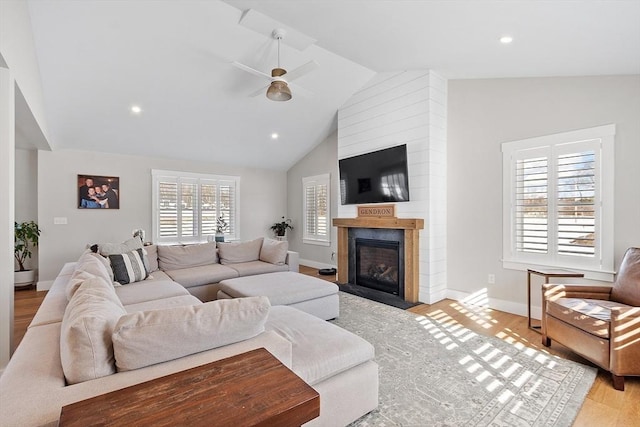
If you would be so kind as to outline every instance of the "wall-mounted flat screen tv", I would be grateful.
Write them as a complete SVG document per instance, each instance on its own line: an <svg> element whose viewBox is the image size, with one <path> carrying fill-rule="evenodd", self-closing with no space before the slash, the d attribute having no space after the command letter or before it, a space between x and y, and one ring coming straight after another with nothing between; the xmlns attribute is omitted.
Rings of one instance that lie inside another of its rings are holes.
<svg viewBox="0 0 640 427"><path fill-rule="evenodd" d="M394 202L404 202L409 201L409 190L406 143L398 146L343 159L339 160L341 201L342 205L355 204Z"/></svg>

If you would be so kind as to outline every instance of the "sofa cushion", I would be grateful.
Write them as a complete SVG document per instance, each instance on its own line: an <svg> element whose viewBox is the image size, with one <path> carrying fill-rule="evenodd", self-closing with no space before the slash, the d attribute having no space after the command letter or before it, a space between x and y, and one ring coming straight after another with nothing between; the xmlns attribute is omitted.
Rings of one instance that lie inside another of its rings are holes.
<svg viewBox="0 0 640 427"><path fill-rule="evenodd" d="M109 255L109 259L114 273L114 280L123 285L141 281L147 278L148 274L147 268L143 260L143 249L137 249L126 253L120 254Z"/></svg>
<svg viewBox="0 0 640 427"><path fill-rule="evenodd" d="M259 256L259 260L262 261L277 265L284 265L285 263L288 251L288 241L279 241L271 239L264 239L260 252Z"/></svg>
<svg viewBox="0 0 640 427"><path fill-rule="evenodd" d="M165 298L190 294L183 286L173 281L158 280L156 281L146 281L138 282L124 286L119 286L115 288L116 294L124 306L128 305Z"/></svg>
<svg viewBox="0 0 640 427"><path fill-rule="evenodd" d="M124 307L128 314L140 311L157 310L177 307L197 305L202 303L199 299L194 296L189 294L190 295L183 295L142 302L134 304L126 305Z"/></svg>
<svg viewBox="0 0 640 427"><path fill-rule="evenodd" d="M158 258L158 249L157 245L153 244L149 245L143 247L146 257L147 265L147 269L149 273L153 272L159 269Z"/></svg>
<svg viewBox="0 0 640 427"><path fill-rule="evenodd" d="M202 285L216 283L222 280L231 278L238 277L238 272L232 268L218 264L209 265L184 269L171 270L165 271L172 279L187 288Z"/></svg>
<svg viewBox="0 0 640 427"><path fill-rule="evenodd" d="M611 294L611 299L618 302L636 307L640 306L640 248L628 248L625 254L619 269Z"/></svg>
<svg viewBox="0 0 640 427"><path fill-rule="evenodd" d="M61 327L60 349L61 361L65 377L69 385L109 375L115 373L114 357L111 336L118 319L127 313L115 293L113 286L101 278L94 277L87 280L77 289L66 308Z"/></svg>
<svg viewBox="0 0 640 427"><path fill-rule="evenodd" d="M265 331L274 331L292 343L292 370L306 382L312 386L328 378L373 359L374 355L374 349L372 345L363 339L348 331L330 323L290 307L284 306L272 306L265 327Z"/></svg>
<svg viewBox="0 0 640 427"><path fill-rule="evenodd" d="M140 368L252 338L263 332L270 305L268 299L264 297L216 301L190 306L133 313L120 317L112 337L116 362L118 371L126 371Z"/></svg>
<svg viewBox="0 0 640 427"><path fill-rule="evenodd" d="M102 260L100 255L94 254L90 252L86 252L81 255L76 264L70 279L66 286L66 295L68 300L70 300L77 289L85 280L96 277L104 279L108 283L112 283L112 273Z"/></svg>
<svg viewBox="0 0 640 427"><path fill-rule="evenodd" d="M237 271L239 277L243 277L244 276L259 275L267 273L284 272L288 271L288 265L277 265L261 261L249 261L251 262L238 263L227 266Z"/></svg>
<svg viewBox="0 0 640 427"><path fill-rule="evenodd" d="M259 238L254 240L243 242L219 242L218 245L220 260L221 264L225 265L259 260L260 252L264 238Z"/></svg>
<svg viewBox="0 0 640 427"><path fill-rule="evenodd" d="M558 298L547 301L547 314L583 330L583 331L602 338L609 338L610 332L611 308L628 307L627 305L612 301L593 299L571 298Z"/></svg>
<svg viewBox="0 0 640 427"><path fill-rule="evenodd" d="M161 270L156 270L149 274L149 275L145 280L145 282L158 281L172 281L171 277Z"/></svg>
<svg viewBox="0 0 640 427"><path fill-rule="evenodd" d="M182 245L170 246L158 246L157 250L158 254L158 263L160 268L166 271L208 265L217 263L217 258L216 243L211 243L197 244L181 246Z"/></svg>
<svg viewBox="0 0 640 427"><path fill-rule="evenodd" d="M113 282L114 276L110 261L108 258L101 255L97 253L94 253L89 250L88 249L86 253L93 257L94 257L100 261L105 267L105 268L109 275L109 279L112 283Z"/></svg>
<svg viewBox="0 0 640 427"><path fill-rule="evenodd" d="M324 280L294 272L276 272L278 273L265 274L243 277L222 281L220 285L220 290L233 298L263 295L268 297L272 305L287 305L324 297L338 293L338 286Z"/></svg>

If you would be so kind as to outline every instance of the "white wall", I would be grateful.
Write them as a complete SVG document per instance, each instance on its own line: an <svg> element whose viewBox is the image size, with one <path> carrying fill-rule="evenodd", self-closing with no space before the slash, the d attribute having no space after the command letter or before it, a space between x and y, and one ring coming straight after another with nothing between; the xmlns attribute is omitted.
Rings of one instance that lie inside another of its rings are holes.
<svg viewBox="0 0 640 427"><path fill-rule="evenodd" d="M12 246L14 231L14 197L15 133L15 84L12 74L9 69L0 67L0 374L8 362L12 351L14 301L13 258Z"/></svg>
<svg viewBox="0 0 640 427"><path fill-rule="evenodd" d="M329 173L331 182L330 187L331 219L337 216L339 201L339 178L337 156L337 134L334 132L292 167L287 171L287 191L288 195L287 206L287 217L292 219L294 230L287 231L290 249L299 252L301 263L312 267L321 268L336 267L337 258L332 258L332 254L336 252L337 244L337 231L336 227L330 227L331 233L331 245L327 247L303 243L303 201L302 178L322 174Z"/></svg>
<svg viewBox="0 0 640 427"><path fill-rule="evenodd" d="M30 221L38 221L38 212L37 203L38 199L37 176L37 162L38 154L36 150L15 149L15 221L19 222ZM26 267L31 269L37 268L38 262L38 247L32 249L32 258L26 261Z"/></svg>
<svg viewBox="0 0 640 427"><path fill-rule="evenodd" d="M0 5L0 53L11 70L15 80L45 138L48 138L48 134L44 111L44 103L41 80L31 25L31 21L28 2L23 0L1 0Z"/></svg>
<svg viewBox="0 0 640 427"><path fill-rule="evenodd" d="M269 235L269 226L286 212L286 173L275 171L148 157L130 156L81 151L38 151L38 222L42 231L39 250L40 281L38 289L47 287L47 281L53 280L65 262L75 261L89 243L106 242L120 242L130 237L133 229L144 228L151 237L152 227L152 186L151 169L158 169L241 176L240 217L240 236L242 240ZM120 210L95 210L77 209L77 174L116 176L120 178ZM54 217L63 217L67 219L68 225L53 225Z"/></svg>
<svg viewBox="0 0 640 427"><path fill-rule="evenodd" d="M340 108L338 124L338 158L340 159L407 143L410 202L395 203L397 216L401 218L421 218L425 220L425 229L420 232L420 302L432 303L446 297L446 232L447 228L446 183L447 175L446 150L447 82L432 71L418 70L379 74ZM340 205L337 216L347 218L356 216L356 205Z"/></svg>
<svg viewBox="0 0 640 427"><path fill-rule="evenodd" d="M485 289L494 307L526 315L526 272L502 269L502 168L501 143L505 142L612 123L617 125L615 154L615 264L617 269L625 248L640 245L640 166L640 76L613 76L607 77L528 78L520 79L449 80L448 129L448 286L450 296L459 297ZM534 313L539 317L540 288L538 280L533 292ZM496 285L487 285L487 276L490 272L496 276Z"/></svg>

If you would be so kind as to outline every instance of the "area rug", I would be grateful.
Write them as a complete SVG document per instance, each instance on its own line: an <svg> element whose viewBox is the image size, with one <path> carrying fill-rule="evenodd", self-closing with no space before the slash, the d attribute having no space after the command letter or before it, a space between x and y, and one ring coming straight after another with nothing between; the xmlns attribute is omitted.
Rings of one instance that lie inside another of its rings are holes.
<svg viewBox="0 0 640 427"><path fill-rule="evenodd" d="M571 426L596 376L596 369L557 357L516 343L512 344L495 337L480 335L463 327L454 321L440 321L432 317L422 316L352 295L340 291L340 316L334 323L362 337L374 345L379 371L379 408L354 422L352 426L403 426L407 427L446 426Z"/></svg>

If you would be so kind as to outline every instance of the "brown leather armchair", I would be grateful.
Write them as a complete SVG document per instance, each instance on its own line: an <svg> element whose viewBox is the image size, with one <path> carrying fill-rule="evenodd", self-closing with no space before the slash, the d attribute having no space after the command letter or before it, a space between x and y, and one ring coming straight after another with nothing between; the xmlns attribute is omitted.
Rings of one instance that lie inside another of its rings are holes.
<svg viewBox="0 0 640 427"><path fill-rule="evenodd" d="M542 344L548 347L553 339L611 373L614 389L624 390L624 376L640 376L640 248L630 248L626 251L613 287L577 285L543 285L542 294Z"/></svg>

